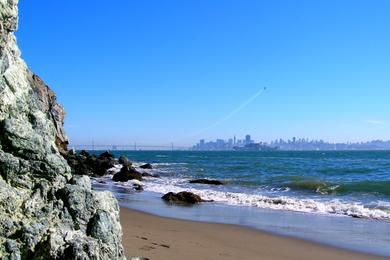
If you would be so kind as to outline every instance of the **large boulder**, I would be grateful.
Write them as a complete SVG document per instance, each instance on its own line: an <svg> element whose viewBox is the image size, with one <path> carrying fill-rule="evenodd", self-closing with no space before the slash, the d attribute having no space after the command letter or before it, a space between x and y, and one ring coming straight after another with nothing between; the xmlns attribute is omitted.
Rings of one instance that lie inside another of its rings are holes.
<svg viewBox="0 0 390 260"><path fill-rule="evenodd" d="M142 176L145 177L158 178L161 177L157 174L154 174L146 172L142 172Z"/></svg>
<svg viewBox="0 0 390 260"><path fill-rule="evenodd" d="M53 91L35 74L31 72L21 58L14 34L17 27L18 15L17 0L0 0L0 259L123 259L124 255L121 241L122 232L119 220L119 205L110 192L93 192L88 176L73 176L70 168L63 156L67 155L67 139L63 128L64 110L59 104Z"/></svg>
<svg viewBox="0 0 390 260"><path fill-rule="evenodd" d="M113 176L112 180L118 182L126 182L130 180L137 180L142 181L142 174L133 168L131 167L123 166L120 171Z"/></svg>
<svg viewBox="0 0 390 260"><path fill-rule="evenodd" d="M92 176L94 173L96 158L91 156L86 152L82 151L80 154L70 153L67 154L65 158L66 158L69 165L71 169L73 175L83 175Z"/></svg>
<svg viewBox="0 0 390 260"><path fill-rule="evenodd" d="M168 193L163 196L162 199L166 201L171 203L182 204L192 204L199 203L204 201L201 197L193 193L184 191L184 192L175 193L171 192Z"/></svg>
<svg viewBox="0 0 390 260"><path fill-rule="evenodd" d="M78 154L72 153L68 153L65 157L68 163L71 168L73 174L78 175L98 176L102 176L108 174L108 170L114 167L117 163L116 159L111 153L107 152L103 153L97 157L94 155L90 155L87 151L82 151Z"/></svg>
<svg viewBox="0 0 390 260"><path fill-rule="evenodd" d="M95 161L95 164L93 165L94 169L94 174L98 176L102 176L106 174L107 174L107 170L114 167L117 163L117 162L114 156L109 152L105 152L100 155L99 156Z"/></svg>
<svg viewBox="0 0 390 260"><path fill-rule="evenodd" d="M224 183L218 180L202 179L197 179L193 180L190 180L189 183L196 184L200 184L217 185L223 185Z"/></svg>

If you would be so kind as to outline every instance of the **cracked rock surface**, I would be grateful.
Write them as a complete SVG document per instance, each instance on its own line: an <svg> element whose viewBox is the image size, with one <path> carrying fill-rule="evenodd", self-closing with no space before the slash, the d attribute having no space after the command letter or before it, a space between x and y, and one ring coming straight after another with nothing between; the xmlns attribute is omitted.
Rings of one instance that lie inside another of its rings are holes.
<svg viewBox="0 0 390 260"><path fill-rule="evenodd" d="M72 175L71 170L63 156L67 153L67 139L63 126L65 114L61 105L57 103L56 95L38 76L31 72L21 58L14 34L18 24L17 0L0 0L0 259L124 259L122 244L122 231L119 220L119 205L110 192L97 192L92 190L89 177Z"/></svg>

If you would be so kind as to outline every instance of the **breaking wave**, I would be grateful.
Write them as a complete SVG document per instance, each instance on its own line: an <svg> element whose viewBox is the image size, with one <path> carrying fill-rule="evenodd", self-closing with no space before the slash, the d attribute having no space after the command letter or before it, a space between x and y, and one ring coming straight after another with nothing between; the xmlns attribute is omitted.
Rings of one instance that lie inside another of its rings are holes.
<svg viewBox="0 0 390 260"><path fill-rule="evenodd" d="M186 187L182 185L184 179L173 179L163 178L155 182L145 182L145 190L148 191L164 194L168 192L172 192L189 191L199 195L206 200L211 200L218 203L224 203L229 205L242 206L249 206L269 209L293 211L299 212L323 214L343 216L348 216L358 218L363 218L381 220L390 220L390 205L380 204L374 207L369 207L359 203L347 202L337 199L327 201L311 199L304 199L285 196L269 196L219 190L203 189L199 189L191 187Z"/></svg>

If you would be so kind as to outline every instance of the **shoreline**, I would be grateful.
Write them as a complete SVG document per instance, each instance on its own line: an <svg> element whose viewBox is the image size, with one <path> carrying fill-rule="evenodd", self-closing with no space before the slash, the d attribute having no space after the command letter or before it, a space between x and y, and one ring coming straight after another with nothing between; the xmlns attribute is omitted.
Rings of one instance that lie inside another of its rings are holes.
<svg viewBox="0 0 390 260"><path fill-rule="evenodd" d="M152 259L249 259L317 259L387 259L389 258L352 251L301 239L274 234L247 227L237 225L200 222L163 217L157 216L132 209L120 207L120 216L123 232L123 244L126 255L133 257L137 256Z"/></svg>

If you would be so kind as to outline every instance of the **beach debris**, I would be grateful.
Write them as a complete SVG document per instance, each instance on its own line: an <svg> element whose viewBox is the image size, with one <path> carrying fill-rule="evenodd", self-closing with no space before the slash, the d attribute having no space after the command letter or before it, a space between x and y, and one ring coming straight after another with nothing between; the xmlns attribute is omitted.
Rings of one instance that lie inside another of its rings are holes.
<svg viewBox="0 0 390 260"><path fill-rule="evenodd" d="M217 185L221 185L225 184L223 182L218 180L202 179L196 179L194 180L190 180L189 183L194 184L200 184Z"/></svg>
<svg viewBox="0 0 390 260"><path fill-rule="evenodd" d="M193 204L203 202L205 201L199 196L191 192L187 192L185 191L183 192L176 193L170 192L168 193L163 196L162 195L162 199L166 201L171 203L186 204Z"/></svg>
<svg viewBox="0 0 390 260"><path fill-rule="evenodd" d="M152 169L153 168L151 164L150 163L146 163L146 164L140 166L141 169Z"/></svg>
<svg viewBox="0 0 390 260"><path fill-rule="evenodd" d="M113 176L112 180L118 182L126 182L130 180L137 180L142 181L142 174L132 167L123 166L121 170Z"/></svg>

